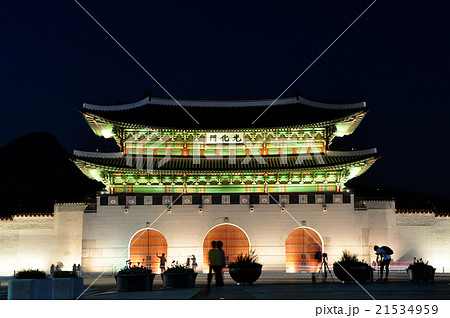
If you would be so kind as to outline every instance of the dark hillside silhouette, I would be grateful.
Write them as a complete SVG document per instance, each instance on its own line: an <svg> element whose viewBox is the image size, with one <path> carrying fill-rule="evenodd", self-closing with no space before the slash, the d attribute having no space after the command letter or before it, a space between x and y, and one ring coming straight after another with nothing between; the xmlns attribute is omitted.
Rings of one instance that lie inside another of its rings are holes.
<svg viewBox="0 0 450 318"><path fill-rule="evenodd" d="M58 142L53 136L47 133L40 133L32 133L19 137L0 149L0 174L1 178L0 189L0 199L2 203L0 209L0 216L9 216L16 213L48 213L53 211L54 202L83 202L94 197L96 192L103 188L102 184L88 179L75 165L69 158L69 154Z"/></svg>

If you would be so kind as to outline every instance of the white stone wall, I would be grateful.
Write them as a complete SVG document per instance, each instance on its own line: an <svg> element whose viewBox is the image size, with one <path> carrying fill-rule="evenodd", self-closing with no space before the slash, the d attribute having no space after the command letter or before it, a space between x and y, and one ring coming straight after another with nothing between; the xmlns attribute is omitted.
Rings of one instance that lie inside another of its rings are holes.
<svg viewBox="0 0 450 318"><path fill-rule="evenodd" d="M256 251L266 271L289 271L285 264L285 242L290 232L299 227L304 220L306 226L318 232L324 244L324 251L328 253L330 265L340 257L344 249L358 254L359 258L371 263L375 258L373 245L389 245L395 252L392 259L407 264L415 257L429 261L439 271L450 272L450 217L436 217L432 214L406 214L396 213L393 201L368 201L366 210L354 210L353 200L348 204L327 204L327 212L323 211L321 204L289 204L285 207L287 212L281 212L280 206L273 204L254 204L254 213L249 212L249 205L203 205L203 212L199 214L197 205L173 205L171 213L165 212L165 205L131 205L127 214L122 206L98 206L97 213L84 213L85 204L65 204L55 205L54 216L16 216L11 220L0 220L0 276L12 275L14 271L30 268L49 269L50 265L61 261L69 271L73 264L81 263L85 273L115 272L122 268L129 257L128 247L130 240L136 232L146 228L147 222L152 223L151 227L161 232L167 240L169 264L172 260L184 262L189 255L195 254L199 265L198 269L203 271L203 241L206 235L214 226L224 223L224 217L228 218L228 223L238 226L248 235L252 249Z"/></svg>
<svg viewBox="0 0 450 318"><path fill-rule="evenodd" d="M9 276L22 269L39 269L48 271L51 265L61 261L65 266L65 270L71 270L73 263L77 264L81 263L81 251L82 231L84 204L64 204L60 205L55 205L54 216L15 216L10 220L0 220L0 276Z"/></svg>
<svg viewBox="0 0 450 318"><path fill-rule="evenodd" d="M450 217L439 217L434 219L434 221L430 235L430 244L431 254L429 259L430 263L437 269L437 272L450 272Z"/></svg>
<svg viewBox="0 0 450 318"><path fill-rule="evenodd" d="M388 245L395 251L392 256L393 262L398 263L398 266L393 266L394 269L402 269L413 261L414 257L428 261L430 265L434 266L438 272L450 272L450 217L436 217L434 213L395 213L395 208L389 209L369 208L374 206L381 207L381 202L374 205L367 205L370 225L369 232L370 261L377 259L372 250L373 245Z"/></svg>
<svg viewBox="0 0 450 318"><path fill-rule="evenodd" d="M123 206L98 206L98 212L85 214L84 221L83 248L83 265L85 270L91 272L113 272L123 267L129 257L128 248L129 241L136 232L146 227L147 222L152 223L155 219L160 218L150 227L161 232L166 238L168 245L168 256L169 264L173 259L183 263L188 255L195 254L199 265L199 271L203 269L202 251L204 236L215 226L224 222L224 218L228 217L228 223L238 226L248 235L252 249L255 249L266 270L286 271L285 250L285 242L290 232L298 227L306 220L306 226L314 229L322 236L325 248L330 257L330 262L338 259L344 249L348 249L368 259L369 255L368 240L368 212L353 211L353 202L348 204L328 204L327 212L323 212L321 204L305 204L285 205L288 212L281 212L280 207L274 204L266 205L254 204L254 213L249 213L249 205L204 205L202 214L198 212L198 205L173 205L171 213L163 213L165 206L129 206L129 212L125 214Z"/></svg>
<svg viewBox="0 0 450 318"><path fill-rule="evenodd" d="M84 215L83 252L83 265L85 271L95 273L106 271L114 273L124 266L129 256L128 246L131 239L136 232L146 227L147 222L152 223L151 228L158 230L165 236L168 246L168 263L174 260L184 263L188 255L195 254L199 265L198 269L203 271L203 241L207 233L215 226L224 222L224 218L228 217L228 223L240 227L249 237L251 248L255 249L266 271L289 271L285 264L285 242L290 232L297 228L306 220L306 226L318 232L324 242L324 251L328 253L330 265L340 257L344 249L358 254L359 258L370 263L375 260L373 245L387 245L394 249L393 260L409 263L413 257L421 257L427 260L435 267L445 266L449 253L449 218L437 218L432 214L396 214L394 203L390 201L366 201L367 210L354 210L353 200L348 204L327 204L327 211L323 213L322 204L296 204L286 205L287 212L281 212L279 206L275 205L254 204L254 213L249 212L249 205L203 205L203 212L199 214L197 205L173 205L171 213L165 212L166 207L162 205L138 206L130 206L127 214L124 210L124 206L98 206L98 212Z"/></svg>

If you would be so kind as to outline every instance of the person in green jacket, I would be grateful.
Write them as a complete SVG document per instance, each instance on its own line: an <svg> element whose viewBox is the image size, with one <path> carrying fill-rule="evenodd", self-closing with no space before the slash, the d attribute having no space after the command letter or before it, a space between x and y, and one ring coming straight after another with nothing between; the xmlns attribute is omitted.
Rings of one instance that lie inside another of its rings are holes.
<svg viewBox="0 0 450 318"><path fill-rule="evenodd" d="M208 253L209 261L209 270L207 282L207 287L209 288L211 284L212 278L212 272L214 271L215 274L216 286L221 286L221 282L223 282L222 273L222 265L220 252L216 247L216 241L211 242L212 246L212 250L211 248Z"/></svg>

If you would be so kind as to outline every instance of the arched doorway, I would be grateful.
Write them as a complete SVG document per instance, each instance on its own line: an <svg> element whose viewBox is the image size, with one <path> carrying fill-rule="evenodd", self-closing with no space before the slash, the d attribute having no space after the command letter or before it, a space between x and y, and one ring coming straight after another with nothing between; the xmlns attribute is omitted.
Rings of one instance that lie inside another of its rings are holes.
<svg viewBox="0 0 450 318"><path fill-rule="evenodd" d="M223 248L225 253L226 259L226 264L234 261L237 256L243 253L246 254L249 252L250 244L248 237L244 231L237 226L230 224L223 224L216 226L209 231L205 237L203 243L203 261L205 271L208 267L209 263L208 257L208 253L211 248L211 241L222 241L224 244Z"/></svg>
<svg viewBox="0 0 450 318"><path fill-rule="evenodd" d="M152 229L143 229L134 234L130 241L129 250L130 255L130 259L133 265L142 265L146 267L151 269L155 273L159 273L159 263L160 265L159 259L155 254L161 255L162 253L166 253L166 259L167 257L167 242L165 238L159 231Z"/></svg>
<svg viewBox="0 0 450 318"><path fill-rule="evenodd" d="M298 272L316 272L321 264L321 255L323 248L323 242L317 231L307 227L302 227L293 230L288 237L285 244L286 264L287 272L297 273Z"/></svg>

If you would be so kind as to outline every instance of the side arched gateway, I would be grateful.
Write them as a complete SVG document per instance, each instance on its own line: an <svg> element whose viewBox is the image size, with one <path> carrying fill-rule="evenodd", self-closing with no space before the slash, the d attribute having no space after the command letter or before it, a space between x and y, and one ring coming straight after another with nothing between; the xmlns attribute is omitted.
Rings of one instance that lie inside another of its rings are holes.
<svg viewBox="0 0 450 318"><path fill-rule="evenodd" d="M208 252L211 248L211 241L222 241L224 244L223 248L225 253L226 259L227 264L234 261L237 256L243 253L245 254L249 252L250 244L248 237L244 231L236 225L228 224L221 224L212 228L207 234L204 239L203 244L203 261L205 270L209 264L208 256Z"/></svg>
<svg viewBox="0 0 450 318"><path fill-rule="evenodd" d="M321 255L323 248L323 242L318 232L317 232L311 228L306 227L302 227L293 230L288 236L285 244L286 264L287 272L316 272L321 264Z"/></svg>
<svg viewBox="0 0 450 318"><path fill-rule="evenodd" d="M146 267L151 269L155 274L160 272L159 266L160 260L156 255L156 254L160 255L165 252L167 259L167 242L165 238L159 231L152 229L142 229L134 234L130 241L129 246L129 251L130 259L133 265L142 265Z"/></svg>

